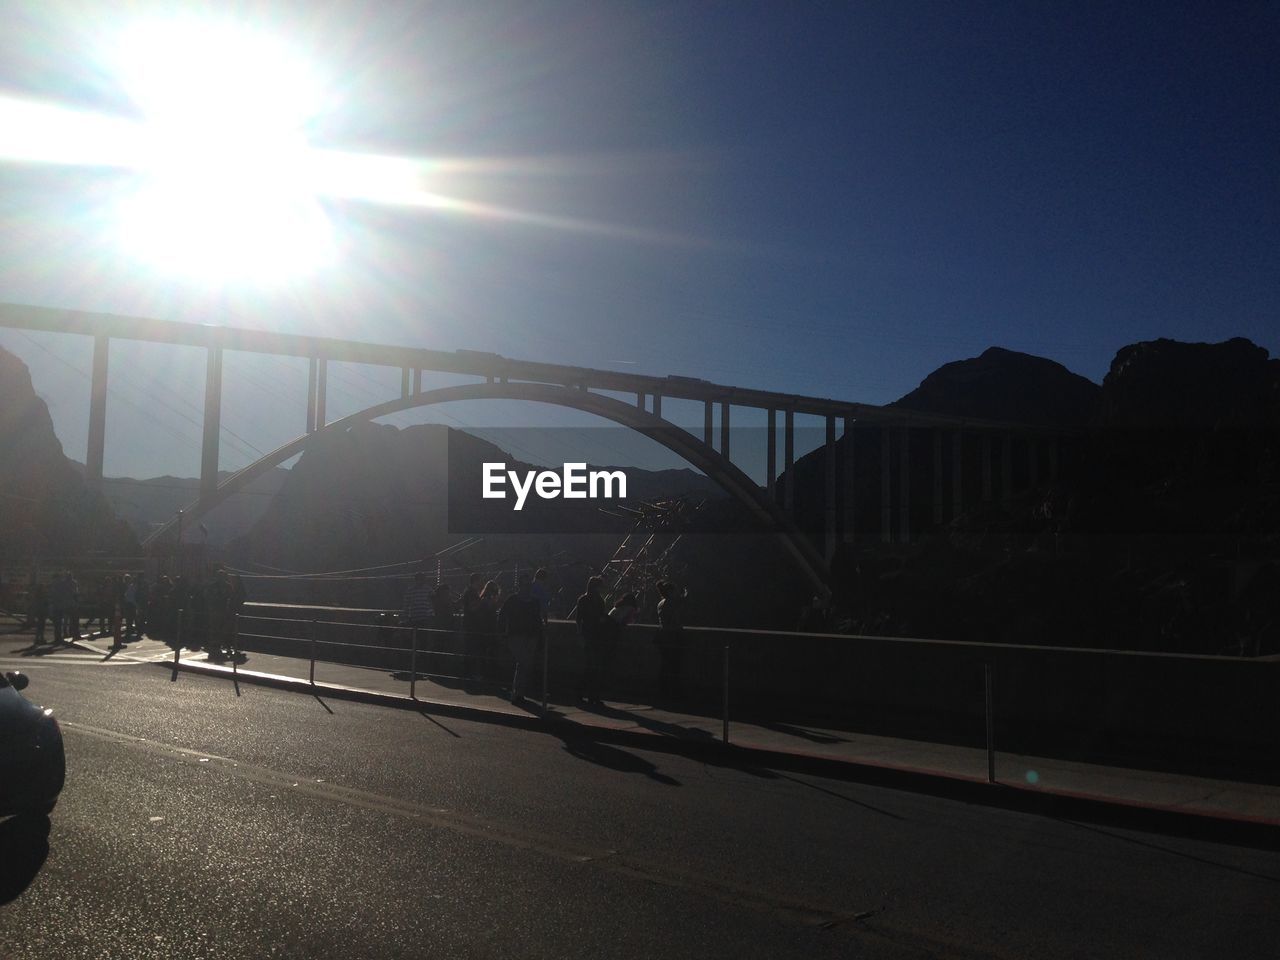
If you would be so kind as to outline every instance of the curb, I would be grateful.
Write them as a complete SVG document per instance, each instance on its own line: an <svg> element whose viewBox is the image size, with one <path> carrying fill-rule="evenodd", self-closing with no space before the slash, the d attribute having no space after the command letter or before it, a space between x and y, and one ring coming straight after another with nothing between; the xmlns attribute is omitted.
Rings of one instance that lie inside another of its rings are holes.
<svg viewBox="0 0 1280 960"><path fill-rule="evenodd" d="M578 738L681 756L718 766L759 767L897 789L984 806L1258 848L1280 850L1280 821L1189 807L1173 807L1080 792L1052 791L940 771L853 760L721 741L714 738L672 737L644 731L583 724L558 714L510 713L485 707L404 696L343 685L238 669L211 663L153 661L164 669L235 679L261 686L487 723L570 738Z"/></svg>

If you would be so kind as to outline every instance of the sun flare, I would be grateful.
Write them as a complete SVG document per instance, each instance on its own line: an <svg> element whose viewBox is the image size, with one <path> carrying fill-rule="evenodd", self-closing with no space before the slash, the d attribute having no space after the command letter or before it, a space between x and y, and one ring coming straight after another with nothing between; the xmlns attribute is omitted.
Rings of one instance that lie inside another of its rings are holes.
<svg viewBox="0 0 1280 960"><path fill-rule="evenodd" d="M129 252L174 272L221 279L248 276L281 279L316 270L332 259L334 239L331 225L312 189L305 125L321 105L317 86L305 64L281 46L240 26L176 21L137 29L121 44L118 76L142 117L138 187L120 203L119 218L122 244Z"/></svg>

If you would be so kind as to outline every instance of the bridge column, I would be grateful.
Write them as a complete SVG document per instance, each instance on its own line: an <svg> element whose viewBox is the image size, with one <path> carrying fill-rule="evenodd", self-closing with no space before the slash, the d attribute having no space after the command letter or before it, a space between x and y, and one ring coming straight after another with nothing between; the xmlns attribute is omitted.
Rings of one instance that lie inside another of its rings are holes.
<svg viewBox="0 0 1280 960"><path fill-rule="evenodd" d="M984 432L982 436L982 500L989 503L992 499L992 439L990 433Z"/></svg>
<svg viewBox="0 0 1280 960"><path fill-rule="evenodd" d="M413 391L414 395L422 393L422 389L423 371L420 369L414 369L414 378Z"/></svg>
<svg viewBox="0 0 1280 960"><path fill-rule="evenodd" d="M824 530L825 556L829 563L835 552L837 535L836 526L837 517L836 492L836 467L835 416L828 414L825 419L824 476L825 525Z"/></svg>
<svg viewBox="0 0 1280 960"><path fill-rule="evenodd" d="M99 490L103 476L105 441L105 427L109 342L109 338L102 335L95 336L91 384L88 444L86 459L86 480L92 488Z"/></svg>
<svg viewBox="0 0 1280 960"><path fill-rule="evenodd" d="M321 357L317 362L317 373L315 402L316 418L315 423L316 429L322 429L327 423L326 405L327 393L327 359Z"/></svg>
<svg viewBox="0 0 1280 960"><path fill-rule="evenodd" d="M955 430L952 435L952 459L952 495L953 507L952 518L954 519L963 513L963 431Z"/></svg>
<svg viewBox="0 0 1280 960"><path fill-rule="evenodd" d="M307 423L306 430L308 434L315 432L316 428L316 391L318 364L318 359L313 357L309 361L309 368L307 402Z"/></svg>
<svg viewBox="0 0 1280 960"><path fill-rule="evenodd" d="M900 542L909 543L911 539L910 526L910 452L911 427L903 426L900 430L901 439L899 481L900 494L899 513Z"/></svg>
<svg viewBox="0 0 1280 960"><path fill-rule="evenodd" d="M853 424L855 423L853 416L845 415L843 419L843 436L845 445L844 458L844 475L842 505L842 538L845 543L854 543L855 526L855 487L854 480L855 456Z"/></svg>
<svg viewBox="0 0 1280 960"><path fill-rule="evenodd" d="M407 399L410 395L410 386L411 380L409 368L402 368L401 387L401 399Z"/></svg>
<svg viewBox="0 0 1280 960"><path fill-rule="evenodd" d="M1011 433L1005 433L1002 440L1002 487L1003 501L1008 502L1012 497L1012 437Z"/></svg>
<svg viewBox="0 0 1280 960"><path fill-rule="evenodd" d="M940 428L934 428L933 435L933 521L935 527L939 527L943 524L944 508L943 477L943 436Z"/></svg>
<svg viewBox="0 0 1280 960"><path fill-rule="evenodd" d="M200 493L201 498L210 497L215 493L218 482L220 420L222 373L222 347L208 346L207 351L206 386L204 406Z"/></svg>
<svg viewBox="0 0 1280 960"><path fill-rule="evenodd" d="M794 511L794 494L796 483L794 472L794 411L789 409L784 412L784 467L788 480L784 493L784 508L789 515Z"/></svg>
<svg viewBox="0 0 1280 960"><path fill-rule="evenodd" d="M713 447L713 404L711 400L704 401L704 443L709 447Z"/></svg>
<svg viewBox="0 0 1280 960"><path fill-rule="evenodd" d="M766 461L766 488L771 501L776 501L776 410L771 408L767 410Z"/></svg>
<svg viewBox="0 0 1280 960"><path fill-rule="evenodd" d="M720 427L721 439L720 452L726 459L730 459L730 403L726 400L721 402L721 429Z"/></svg>
<svg viewBox="0 0 1280 960"><path fill-rule="evenodd" d="M637 392L636 397L636 407L641 410L646 410L646 394L643 392Z"/></svg>
<svg viewBox="0 0 1280 960"><path fill-rule="evenodd" d="M652 405L653 408L652 412L655 417L661 418L662 414L662 396L654 393Z"/></svg>
<svg viewBox="0 0 1280 960"><path fill-rule="evenodd" d="M881 540L886 543L892 542L892 495L891 472L892 440L892 429L888 426L884 426L881 430L881 449L880 453L881 475Z"/></svg>

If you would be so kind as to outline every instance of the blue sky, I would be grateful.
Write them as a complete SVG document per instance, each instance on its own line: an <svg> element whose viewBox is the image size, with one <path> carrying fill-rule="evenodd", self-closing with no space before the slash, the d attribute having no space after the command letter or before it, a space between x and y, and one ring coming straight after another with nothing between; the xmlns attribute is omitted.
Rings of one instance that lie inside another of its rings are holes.
<svg viewBox="0 0 1280 960"><path fill-rule="evenodd" d="M113 169L0 163L0 300L274 328L709 379L874 403L897 399L938 366L997 345L1050 357L1098 382L1119 346L1156 337L1213 341L1243 335L1277 353L1280 229L1280 8L1273 4L592 3L246 3L238 22L286 45L319 76L323 102L306 123L307 142L326 149L420 158L487 158L438 180L440 190L473 208L423 210L350 198L322 201L337 251L325 269L285 281L176 273L122 252L110 200L123 175ZM122 16L118 3L2 4L0 94L132 117L139 108L108 67ZM195 472L202 370L198 358L122 352L113 369L137 372L110 414L108 473ZM290 370L245 364L243 392L228 391L226 467L297 434ZM0 344L25 356L52 405L68 454L82 458L87 348L1 332ZM357 370L334 384L355 405L397 385ZM519 423L526 410L461 413L466 422ZM182 4L131 4L128 16L141 21ZM128 425L142 417L168 422L160 434ZM214 20L218 5L185 5Z"/></svg>

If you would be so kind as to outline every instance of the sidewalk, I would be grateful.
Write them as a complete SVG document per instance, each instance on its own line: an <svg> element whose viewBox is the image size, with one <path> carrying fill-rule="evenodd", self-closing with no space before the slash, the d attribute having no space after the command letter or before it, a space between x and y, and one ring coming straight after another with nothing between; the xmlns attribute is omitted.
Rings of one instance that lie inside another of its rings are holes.
<svg viewBox="0 0 1280 960"><path fill-rule="evenodd" d="M205 654L188 651L177 661L180 669L315 694L351 698L545 730L550 725L568 725L581 735L625 740L638 747L699 754L711 759L774 766L813 766L838 775L884 779L994 802L1024 803L1044 799L1162 814L1172 817L1269 828L1280 827L1280 787L996 752L995 785L988 783L987 752L981 749L780 723L728 722L728 744L722 719L682 713L642 704L611 702L598 707L549 703L545 712L534 699L515 707L490 687L463 685L454 679L418 677L412 699L408 673L316 661L314 687L310 682L310 660L250 652L237 664L210 662ZM109 638L80 645L106 653ZM156 664L173 669L172 654ZM148 649L159 641L143 640Z"/></svg>

